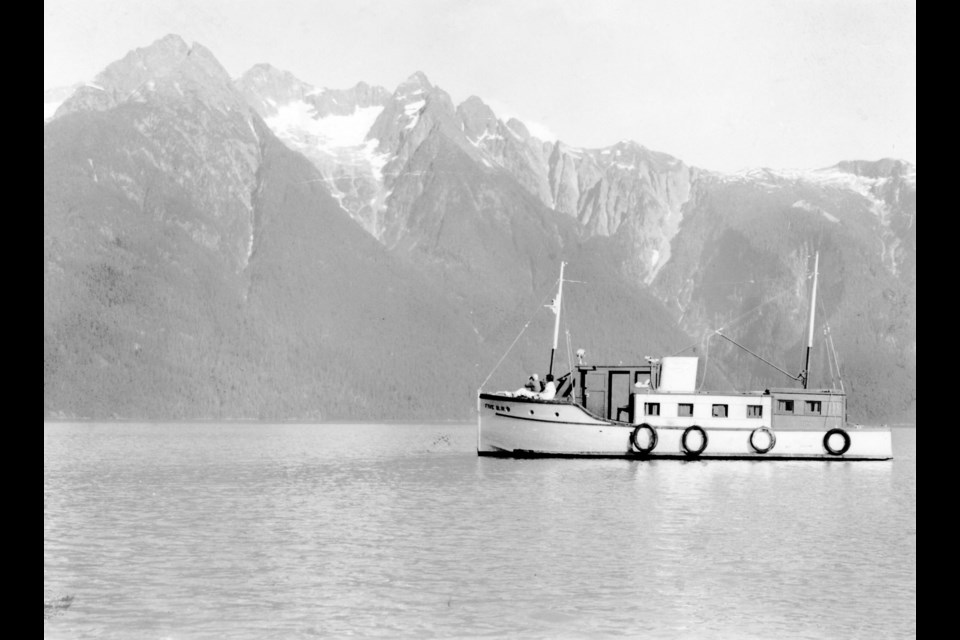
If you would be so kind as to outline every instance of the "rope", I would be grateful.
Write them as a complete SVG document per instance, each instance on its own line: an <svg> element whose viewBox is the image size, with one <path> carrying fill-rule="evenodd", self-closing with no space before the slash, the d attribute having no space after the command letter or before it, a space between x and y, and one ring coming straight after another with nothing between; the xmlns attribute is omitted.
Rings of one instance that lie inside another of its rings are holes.
<svg viewBox="0 0 960 640"><path fill-rule="evenodd" d="M836 366L836 372L837 378L840 384L841 392L845 393L844 385L840 368L839 359L835 349L833 337L828 325L824 328L827 335L827 343L833 355L833 361Z"/></svg>
<svg viewBox="0 0 960 640"><path fill-rule="evenodd" d="M704 343L704 359L703 372L700 383L697 390L698 392L702 391L703 386L705 383L706 376L707 366L709 362L709 341L713 334L710 334L703 338L699 341Z"/></svg>
<svg viewBox="0 0 960 640"><path fill-rule="evenodd" d="M718 331L713 335L718 335L753 356L794 380L801 380L805 372L801 371L800 375L794 376L785 370L733 340L719 331Z"/></svg>
<svg viewBox="0 0 960 640"><path fill-rule="evenodd" d="M478 388L478 397L484 386L489 380L500 366L532 321L544 306L543 304L550 295L549 291L541 301L537 308L524 325L500 359Z"/></svg>
<svg viewBox="0 0 960 640"><path fill-rule="evenodd" d="M761 307L770 303L785 295L790 291L786 290L769 299L764 301L730 321L724 324L708 330L706 333L711 335L729 327L738 322L748 315L751 314ZM703 342L703 339L701 339L670 355L675 356Z"/></svg>
<svg viewBox="0 0 960 640"><path fill-rule="evenodd" d="M831 377L831 386L833 387L834 378L839 383L841 391L845 393L844 385L840 368L839 358L837 354L833 337L829 324L826 320L827 314L821 297L817 302L818 311L824 319L823 324L824 346L826 347L828 364Z"/></svg>

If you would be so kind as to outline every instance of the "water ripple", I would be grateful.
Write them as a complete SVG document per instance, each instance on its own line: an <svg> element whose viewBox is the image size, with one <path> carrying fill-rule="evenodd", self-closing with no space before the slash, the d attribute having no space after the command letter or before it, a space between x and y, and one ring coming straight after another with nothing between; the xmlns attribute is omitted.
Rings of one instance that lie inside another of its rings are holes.
<svg viewBox="0 0 960 640"><path fill-rule="evenodd" d="M618 460L502 460L476 457L473 425L44 425L44 632L46 637L243 638L384 637L436 638L465 637L574 638L603 636L665 638L902 638L916 635L916 471L914 430L895 433L895 461L883 463L622 461Z"/></svg>

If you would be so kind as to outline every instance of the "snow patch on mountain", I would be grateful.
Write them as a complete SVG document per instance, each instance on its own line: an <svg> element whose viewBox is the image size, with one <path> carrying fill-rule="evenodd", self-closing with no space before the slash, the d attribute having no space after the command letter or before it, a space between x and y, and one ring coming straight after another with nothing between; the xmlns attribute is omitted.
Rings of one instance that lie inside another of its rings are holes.
<svg viewBox="0 0 960 640"><path fill-rule="evenodd" d="M406 130L410 130L415 127L419 120L419 116L426 104L426 100L421 100L404 105L404 117L409 119L409 121L404 128Z"/></svg>
<svg viewBox="0 0 960 640"><path fill-rule="evenodd" d="M893 227L902 189L916 189L916 166L901 161L884 160L873 163L854 161L814 170L788 169L753 169L732 174L711 174L722 182L750 183L762 186L771 191L793 185L819 188L827 195L831 193L852 193L863 199L865 207L878 221L882 261L891 274L897 276L900 272L900 250L902 242ZM804 200L794 202L793 207L821 214L824 218L833 223L840 223L840 219L818 206Z"/></svg>
<svg viewBox="0 0 960 640"><path fill-rule="evenodd" d="M896 178L890 176L874 177L856 174L843 170L836 166L813 170L805 169L783 169L755 168L727 174L715 172L710 173L723 182L749 182L776 186L780 186L787 182L805 182L820 186L851 190L866 197L878 188ZM917 170L913 168L901 177L915 184Z"/></svg>
<svg viewBox="0 0 960 640"><path fill-rule="evenodd" d="M265 118L266 124L283 140L300 140L307 138L319 147L334 149L344 147L364 145L364 138L375 120L383 110L382 106L363 107L357 108L352 115L329 115L322 118L316 117L316 111L313 106L303 101L295 101L277 108L276 115Z"/></svg>
<svg viewBox="0 0 960 640"><path fill-rule="evenodd" d="M52 88L44 90L44 123L50 121L54 116L58 108L79 88L83 86L83 82L69 86ZM103 88L97 87L101 90Z"/></svg>
<svg viewBox="0 0 960 640"><path fill-rule="evenodd" d="M319 169L330 193L350 216L374 237L380 235L380 220L386 204L383 169L392 156L378 151L379 139L366 138L376 120L384 110L383 106L356 107L347 115L330 114L320 118L314 106L302 100L276 106L276 113L265 118L266 124L285 144L302 153Z"/></svg>
<svg viewBox="0 0 960 640"><path fill-rule="evenodd" d="M803 210L812 213L821 215L830 222L837 224L839 224L840 220L826 211L822 208L805 200L799 200L794 202L792 206L794 208Z"/></svg>
<svg viewBox="0 0 960 640"><path fill-rule="evenodd" d="M44 122L50 121L54 115L56 111L62 103L64 101L60 100L55 102L44 102Z"/></svg>

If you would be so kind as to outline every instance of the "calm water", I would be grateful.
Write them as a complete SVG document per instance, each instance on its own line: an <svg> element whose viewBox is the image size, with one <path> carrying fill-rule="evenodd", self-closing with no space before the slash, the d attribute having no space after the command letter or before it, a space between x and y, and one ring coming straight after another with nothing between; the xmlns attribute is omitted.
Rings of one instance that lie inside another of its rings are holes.
<svg viewBox="0 0 960 640"><path fill-rule="evenodd" d="M476 457L475 425L262 425L44 424L44 635L49 638L548 637L681 637L898 638L916 636L916 431L896 430L893 462L706 462L599 460L502 460Z"/></svg>

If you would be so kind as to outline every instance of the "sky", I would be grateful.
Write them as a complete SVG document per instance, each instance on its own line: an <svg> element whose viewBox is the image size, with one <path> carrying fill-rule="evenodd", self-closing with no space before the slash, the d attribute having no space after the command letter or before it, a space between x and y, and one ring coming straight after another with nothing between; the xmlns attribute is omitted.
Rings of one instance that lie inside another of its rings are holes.
<svg viewBox="0 0 960 640"><path fill-rule="evenodd" d="M483 98L501 118L518 117L537 135L592 149L629 139L703 168L729 172L759 167L808 169L830 166L841 160L893 157L916 163L916 2L897 0L397 0L44 0L44 90L91 79L111 62L172 32L208 48L235 77L256 63L267 62L319 87L346 88L362 81L392 89L419 69L458 103L473 94Z"/></svg>

